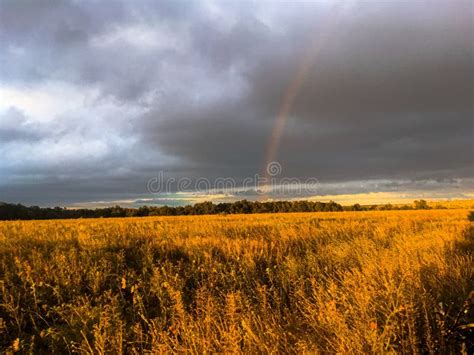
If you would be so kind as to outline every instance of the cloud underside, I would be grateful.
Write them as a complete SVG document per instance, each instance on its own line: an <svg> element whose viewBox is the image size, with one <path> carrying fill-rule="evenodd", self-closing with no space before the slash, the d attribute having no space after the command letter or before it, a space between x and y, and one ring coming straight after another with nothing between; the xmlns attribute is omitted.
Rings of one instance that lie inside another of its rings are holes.
<svg viewBox="0 0 474 355"><path fill-rule="evenodd" d="M447 2L425 7L421 2L357 2L335 5L324 2L200 2L162 1L158 4L143 1L106 3L55 1L30 2L6 1L0 2L0 68L0 200L42 204L71 204L92 201L137 201L148 198L147 181L162 170L169 177L207 178L231 177L238 182L264 170L277 119L284 112L282 136L276 134L274 159L282 165L282 177L315 178L332 188L321 195L347 194L342 184L352 184L350 193L425 191L455 195L469 193L473 177L473 6L471 1ZM390 188L376 185L377 180L391 182Z"/></svg>

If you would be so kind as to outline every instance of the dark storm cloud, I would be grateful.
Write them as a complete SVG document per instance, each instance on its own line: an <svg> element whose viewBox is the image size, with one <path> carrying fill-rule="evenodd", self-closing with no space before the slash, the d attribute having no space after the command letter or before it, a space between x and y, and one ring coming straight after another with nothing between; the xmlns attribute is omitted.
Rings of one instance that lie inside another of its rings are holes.
<svg viewBox="0 0 474 355"><path fill-rule="evenodd" d="M171 120L154 119L153 114L147 114L148 124L156 124L150 131L155 142L168 152L219 168L237 162L234 173L238 173L247 162L261 158L284 94L306 52L305 46L323 41L323 47L316 55L290 112L278 159L285 163L289 175L311 175L323 178L360 178L449 174L470 175L472 162L473 76L472 23L469 3L442 4L438 7L423 7L406 3L391 3L380 5L364 3L351 11L340 14L341 19L333 29L320 28L330 39L318 38L318 26L299 22L287 23L288 30L283 35L274 33L265 26L246 26L248 19L235 23L235 28L245 27L249 31L257 29L258 35L237 31L243 39L256 38L258 44L239 47L233 30L208 36L213 50L207 59L219 69L224 65L230 66L228 58L235 58L235 63L245 77L247 90L237 102L226 100L214 102L203 110L179 106L174 114L179 118ZM233 56L230 43L237 43L238 53ZM315 16L315 23L320 18L336 14L326 13ZM208 24L207 33L216 32ZM311 22L311 16L305 15L304 19Z"/></svg>
<svg viewBox="0 0 474 355"><path fill-rule="evenodd" d="M381 2L361 1L332 4L325 2L242 2L136 1L132 2L20 1L0 0L0 86L17 102L4 102L0 108L0 151L4 158L0 165L0 200L53 202L66 203L146 195L146 181L162 169L170 176L207 177L230 176L239 180L262 171L267 147L285 93L303 62L311 62L289 113L275 159L282 163L284 176L304 178L314 177L327 182L376 179L420 181L473 177L473 6L471 1L387 1ZM60 112L43 107L42 96L31 103L20 100L34 91L59 96L63 87L71 89L71 105L67 96L54 98L65 108ZM397 189L415 187L405 183ZM433 189L443 188L443 184L435 184Z"/></svg>

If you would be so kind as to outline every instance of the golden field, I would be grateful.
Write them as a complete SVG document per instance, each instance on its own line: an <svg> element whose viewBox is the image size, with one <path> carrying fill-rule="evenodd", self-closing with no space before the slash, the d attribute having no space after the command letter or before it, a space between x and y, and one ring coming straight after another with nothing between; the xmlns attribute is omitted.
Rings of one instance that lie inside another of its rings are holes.
<svg viewBox="0 0 474 355"><path fill-rule="evenodd" d="M468 209L452 210L356 212L133 218L0 222L1 277L0 324L1 352L88 353L210 353L215 352L276 353L469 353L472 349L473 309L474 237Z"/></svg>

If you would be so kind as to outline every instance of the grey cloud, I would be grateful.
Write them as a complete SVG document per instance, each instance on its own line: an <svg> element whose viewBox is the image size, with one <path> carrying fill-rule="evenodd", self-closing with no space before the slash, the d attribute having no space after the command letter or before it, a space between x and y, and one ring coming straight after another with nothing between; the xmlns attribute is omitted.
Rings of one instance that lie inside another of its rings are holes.
<svg viewBox="0 0 474 355"><path fill-rule="evenodd" d="M292 108L278 158L284 163L290 174L305 175L312 174L324 178L369 178L408 174L409 176L445 174L471 175L472 160L473 68L471 39L472 31L468 4L461 2L459 8L430 8L425 11L420 19L417 12L410 13L407 9L397 10L396 4L390 4L384 8L378 5L372 14L361 15L356 21L346 14L336 28L329 30L330 38L318 53ZM196 160L216 168L235 163L234 155L241 159L235 170L236 175L241 165L258 159L263 152L284 94L305 53L304 47L312 42L308 40L308 24L293 23L285 36L280 37L280 44L269 40L263 51L248 50L249 57L245 58L247 47L231 58L250 62L245 71L248 90L237 103L224 100L203 108L195 114L180 106L181 115L189 119L154 122L153 115L146 116L156 127L150 131L154 141L168 152L180 154L190 161ZM232 31L215 41L209 58L221 67L230 52L226 44L236 42ZM372 6L364 5L366 12ZM202 119L194 117L202 114Z"/></svg>
<svg viewBox="0 0 474 355"><path fill-rule="evenodd" d="M7 111L0 115L0 140L3 144L21 141L37 141L42 139L44 132L40 132L37 125L28 122L26 117L23 112L11 106Z"/></svg>
<svg viewBox="0 0 474 355"><path fill-rule="evenodd" d="M26 198L21 189L41 200L41 191L50 191L63 201L145 193L146 180L160 169L172 176L208 177L229 176L239 179L261 172L269 139L285 93L307 55L316 50L289 114L276 158L283 166L283 175L290 177L315 177L325 182L372 179L400 180L469 178L473 176L473 101L474 91L472 1L430 3L358 1L333 7L324 2L162 2L137 1L133 2L22 2L0 1L0 24L1 56L0 85L33 87L49 82L64 82L85 92L98 90L98 101L89 108L94 119L70 112L54 121L54 128L40 128L19 115L17 125L0 127L0 147L11 142L33 145L40 140L83 137L85 141L110 141L108 153L90 161L80 155L69 164L60 161L52 165L37 163L8 164L8 181L16 180L18 187L1 187L4 199ZM107 99L124 108L122 114L105 114L98 109ZM131 29L131 38L119 38L106 43L106 37ZM41 183L36 188L29 177L42 175ZM80 187L73 193L67 192L71 185ZM63 181L55 181L55 176L64 176Z"/></svg>

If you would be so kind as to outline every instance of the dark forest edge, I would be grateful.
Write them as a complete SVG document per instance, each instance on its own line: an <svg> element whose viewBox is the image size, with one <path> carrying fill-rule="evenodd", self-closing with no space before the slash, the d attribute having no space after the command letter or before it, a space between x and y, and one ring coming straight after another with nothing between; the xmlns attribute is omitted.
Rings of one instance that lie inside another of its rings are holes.
<svg viewBox="0 0 474 355"><path fill-rule="evenodd" d="M279 201L263 202L242 200L230 203L219 203L205 202L192 205L172 207L168 206L144 206L137 208L125 208L118 206L93 209L69 209L60 207L46 208L35 206L28 207L20 204L0 203L0 220L32 220L55 219L96 218L159 216L171 216L229 214L279 213L292 212L328 212L351 211L390 210L418 210L431 208L425 200L414 201L413 205L394 205L388 204L363 206L359 204L348 206L343 206L335 202L291 201ZM434 208L438 209L447 208L440 205Z"/></svg>

